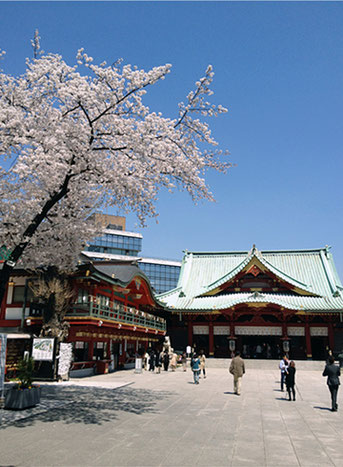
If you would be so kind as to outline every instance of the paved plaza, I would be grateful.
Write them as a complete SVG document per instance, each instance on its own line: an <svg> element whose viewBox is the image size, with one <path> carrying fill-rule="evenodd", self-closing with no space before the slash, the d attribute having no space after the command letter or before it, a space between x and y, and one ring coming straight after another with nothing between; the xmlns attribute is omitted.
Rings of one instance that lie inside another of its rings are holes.
<svg viewBox="0 0 343 467"><path fill-rule="evenodd" d="M297 401L289 402L280 390L278 369L248 369L243 379L241 397L232 393L232 377L225 368L208 368L208 378L201 379L199 385L193 385L191 371L163 372L159 375L146 372L137 375L131 370L79 380L72 384L44 385L42 407L31 410L30 417L13 420L20 413L5 415L0 430L0 466L258 466L343 466L343 408L336 413L331 413L329 392L320 370L297 372ZM341 389L338 399L339 405L343 393Z"/></svg>

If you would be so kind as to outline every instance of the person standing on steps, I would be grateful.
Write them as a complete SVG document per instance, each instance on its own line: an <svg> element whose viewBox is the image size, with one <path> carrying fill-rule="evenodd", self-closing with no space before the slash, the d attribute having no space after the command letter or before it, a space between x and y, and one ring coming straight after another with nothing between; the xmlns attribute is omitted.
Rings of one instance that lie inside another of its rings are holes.
<svg viewBox="0 0 343 467"><path fill-rule="evenodd" d="M241 391L241 383L243 375L245 372L245 366L244 361L241 357L239 351L237 351L235 356L232 360L230 365L229 372L233 375L234 379L234 393L238 395L240 395Z"/></svg>
<svg viewBox="0 0 343 467"><path fill-rule="evenodd" d="M327 384L329 388L331 395L332 408L330 410L334 412L338 410L337 398L337 394L340 383L340 378L339 380L340 372L340 367L335 364L334 358L331 354L328 358L328 361L323 372L322 376L327 376Z"/></svg>

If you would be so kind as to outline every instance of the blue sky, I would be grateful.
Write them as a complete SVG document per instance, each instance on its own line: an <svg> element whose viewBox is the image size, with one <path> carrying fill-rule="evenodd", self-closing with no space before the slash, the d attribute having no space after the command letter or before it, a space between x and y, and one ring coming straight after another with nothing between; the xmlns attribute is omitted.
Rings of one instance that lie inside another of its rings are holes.
<svg viewBox="0 0 343 467"><path fill-rule="evenodd" d="M143 254L149 256L179 259L183 250L207 251L248 250L254 244L260 249L288 249L315 248L331 244L339 273L343 281L342 159L343 141L343 37L342 33L343 5L338 2L254 2L30 2L0 2L0 47L8 52L1 67L14 74L23 72L25 57L32 54L30 43L35 28L39 28L43 50L61 53L67 61L71 61L81 46L97 60L113 61L122 56L125 62L147 68L166 63L173 64L172 73L149 93L148 104L168 116L174 116L178 105L210 63L215 71L213 100L229 108L229 113L211 121L213 133L221 148L230 150L230 160L237 165L225 175L209 172L207 178L217 202L194 205L185 193L161 193L158 205L159 214L158 225L152 218L144 230ZM134 215L128 215L128 230L139 230Z"/></svg>

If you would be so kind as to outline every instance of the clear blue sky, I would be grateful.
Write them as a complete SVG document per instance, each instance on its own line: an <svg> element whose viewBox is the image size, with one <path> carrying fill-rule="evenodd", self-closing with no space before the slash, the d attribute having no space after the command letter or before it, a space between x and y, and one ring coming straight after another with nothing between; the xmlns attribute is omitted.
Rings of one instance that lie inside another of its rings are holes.
<svg viewBox="0 0 343 467"><path fill-rule="evenodd" d="M30 42L35 28L39 28L43 50L60 53L70 62L80 46L96 58L110 62L122 57L125 61L145 68L166 63L173 64L172 73L150 93L149 104L169 116L175 116L177 102L181 101L210 63L215 69L214 101L229 108L229 113L212 121L213 132L221 147L229 149L231 161L238 165L226 175L209 173L207 179L218 202L194 206L186 194L161 194L158 206L160 214L158 224L152 219L144 231L143 253L148 256L181 259L183 249L202 251L247 250L255 243L258 249L289 249L314 248L331 244L339 273L343 281L342 191L343 111L343 4L327 2L252 3L242 2L105 2L47 3L35 2L2 2L0 20L0 47L8 52L2 66L7 72L20 73L24 70L24 58L31 54ZM135 216L128 215L128 230L137 230Z"/></svg>

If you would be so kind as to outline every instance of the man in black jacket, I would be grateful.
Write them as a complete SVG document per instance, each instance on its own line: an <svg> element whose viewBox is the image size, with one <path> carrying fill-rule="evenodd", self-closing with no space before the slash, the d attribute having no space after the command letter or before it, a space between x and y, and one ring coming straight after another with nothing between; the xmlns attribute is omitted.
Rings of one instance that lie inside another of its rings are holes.
<svg viewBox="0 0 343 467"><path fill-rule="evenodd" d="M340 377L340 369L334 362L334 358L331 354L328 359L328 363L327 363L323 372L323 376L327 376L327 384L331 393L332 407L331 411L337 411L338 407L337 400L337 396L338 388L340 384L339 375Z"/></svg>

